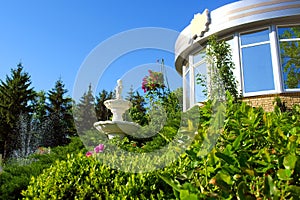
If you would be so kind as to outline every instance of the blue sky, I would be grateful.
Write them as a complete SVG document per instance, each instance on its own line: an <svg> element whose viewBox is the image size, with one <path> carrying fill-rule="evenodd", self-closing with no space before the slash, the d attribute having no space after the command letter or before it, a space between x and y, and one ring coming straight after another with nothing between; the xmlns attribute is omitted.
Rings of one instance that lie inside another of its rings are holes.
<svg viewBox="0 0 300 200"><path fill-rule="evenodd" d="M10 73L10 68L15 68L18 63L22 61L25 71L31 75L33 86L37 91L42 90L49 91L54 85L55 81L61 78L65 84L71 96L75 79L82 64L93 49L102 42L118 33L132 29L146 27L158 27L170 29L180 32L189 24L195 13L202 12L206 8L213 10L221 6L236 1L234 0L188 0L184 1L174 0L126 0L112 0L108 1L92 0L85 1L53 0L27 0L25 1L19 0L0 1L0 79L5 81L5 76ZM159 59L164 58L166 66L174 67L174 54L167 52L147 49L143 51L132 52L127 55L123 55L112 63L112 67L105 72L103 80L98 83L95 90L102 90L100 89L112 90L116 80L133 67L140 66L147 68L148 63L155 63Z"/></svg>

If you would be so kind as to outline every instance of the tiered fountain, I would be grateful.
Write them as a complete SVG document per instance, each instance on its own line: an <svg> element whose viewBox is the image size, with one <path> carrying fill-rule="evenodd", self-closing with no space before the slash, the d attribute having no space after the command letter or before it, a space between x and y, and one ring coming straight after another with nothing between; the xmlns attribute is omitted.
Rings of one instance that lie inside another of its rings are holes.
<svg viewBox="0 0 300 200"><path fill-rule="evenodd" d="M109 139L114 138L112 137L118 136L122 138L124 135L128 135L135 136L135 133L140 129L140 125L136 123L127 121L124 121L123 116L126 110L127 110L132 106L131 102L123 99L122 96L122 82L120 79L117 81L116 94L116 99L111 99L104 102L104 105L109 109L110 109L113 114L112 121L101 121L94 123L94 127L99 131L104 133L107 134Z"/></svg>

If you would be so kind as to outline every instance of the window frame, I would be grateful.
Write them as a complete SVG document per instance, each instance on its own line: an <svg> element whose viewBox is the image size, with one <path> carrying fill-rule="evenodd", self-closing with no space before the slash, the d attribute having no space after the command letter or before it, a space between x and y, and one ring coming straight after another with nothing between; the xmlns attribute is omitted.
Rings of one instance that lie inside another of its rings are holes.
<svg viewBox="0 0 300 200"><path fill-rule="evenodd" d="M193 62L192 64L193 72L189 75L194 77L194 83L191 88L192 92L194 93L193 98L193 104L191 105L196 105L194 104L199 103L197 100L196 89L197 84L196 81L196 75L197 68L204 64L205 64L206 72L208 72L206 58L206 47L208 46L205 46L205 47L197 51L191 55L192 57L192 61L194 61L194 58L196 55L201 53L204 52L203 58L199 61L195 63ZM209 77L207 77L207 81L209 81ZM200 103L205 101L205 100L201 101L200 100Z"/></svg>
<svg viewBox="0 0 300 200"><path fill-rule="evenodd" d="M196 100L196 81L195 76L196 76L195 72L197 67L205 63L206 65L206 46L201 48L196 49L189 54L189 58L190 72L189 70L190 76L190 108L198 103ZM195 63L194 62L194 57L199 53L203 52L204 51L205 53L203 59ZM207 69L207 66L206 67Z"/></svg>
<svg viewBox="0 0 300 200"><path fill-rule="evenodd" d="M239 53L240 63L241 79L241 83L240 83L242 91L244 97L247 97L261 95L273 94L277 92L276 79L274 69L274 52L272 49L273 37L272 39L271 35L273 31L270 24L270 26L264 26L249 30L245 31L238 32L239 44ZM257 46L261 45L265 45L263 44L269 44L270 49L271 61L272 72L273 78L272 80L274 85L274 89L270 90L257 91L251 92L246 92L245 89L245 80L244 73L243 58L242 49L244 48ZM249 34L261 31L265 31L263 30L268 30L269 38L269 40L267 41L251 43L251 44L242 45L241 38L242 34Z"/></svg>
<svg viewBox="0 0 300 200"><path fill-rule="evenodd" d="M282 90L285 92L299 92L300 90L300 85L299 88L285 88L284 85L284 80L285 82L283 75L282 61L280 53L281 49L280 47L280 43L281 41L283 42L296 41L300 41L300 36L299 38L281 39L279 37L279 28L283 28L296 26L300 26L300 23L294 23L290 24L277 24L276 27L276 31L277 37L276 37L278 48L278 57L280 70L281 80Z"/></svg>

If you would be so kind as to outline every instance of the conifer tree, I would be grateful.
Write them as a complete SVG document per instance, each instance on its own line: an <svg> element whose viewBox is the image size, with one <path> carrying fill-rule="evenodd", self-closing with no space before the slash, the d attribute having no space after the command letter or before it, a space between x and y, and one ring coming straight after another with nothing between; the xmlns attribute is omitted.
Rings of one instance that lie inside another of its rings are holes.
<svg viewBox="0 0 300 200"><path fill-rule="evenodd" d="M54 88L48 92L48 100L49 102L47 106L46 106L48 114L47 131L48 131L43 137L43 145L52 147L66 144L69 142L69 138L76 135L76 131L72 113L72 99L69 97L64 97L68 91L60 78L55 84Z"/></svg>
<svg viewBox="0 0 300 200"><path fill-rule="evenodd" d="M133 106L129 109L129 113L132 120L137 123L143 126L148 124L148 119L146 113L146 102L144 97L140 95L138 91L135 91L137 92L130 94L130 93L128 94L132 96L130 97L129 95L129 101L131 101L132 105Z"/></svg>
<svg viewBox="0 0 300 200"><path fill-rule="evenodd" d="M32 103L36 95L35 91L31 86L31 82L29 74L23 71L23 67L21 63L18 64L16 69L11 69L11 76L6 76L5 82L1 80L0 83L0 139L1 145L3 147L2 151L4 159L12 155L14 149L18 149L18 145L21 139L20 134L18 130L16 130L17 124L20 120L21 115L26 118L31 117L33 112L33 105ZM31 120L27 120L29 124Z"/></svg>
<svg viewBox="0 0 300 200"><path fill-rule="evenodd" d="M102 90L96 98L96 113L97 119L98 121L102 121L109 120L112 115L111 111L109 109L108 110L104 104L105 101L114 98L114 93L112 92L107 92L106 90Z"/></svg>
<svg viewBox="0 0 300 200"><path fill-rule="evenodd" d="M39 91L41 92L37 92L36 97L34 101L34 111L33 120L38 122L41 123L45 120L47 114L46 101L46 95L45 91Z"/></svg>
<svg viewBox="0 0 300 200"><path fill-rule="evenodd" d="M93 125L97 120L95 109L95 97L94 99L92 88L90 83L87 93L86 91L81 98L79 103L76 106L76 111L75 115L76 127L78 132L83 132L89 130L93 128Z"/></svg>

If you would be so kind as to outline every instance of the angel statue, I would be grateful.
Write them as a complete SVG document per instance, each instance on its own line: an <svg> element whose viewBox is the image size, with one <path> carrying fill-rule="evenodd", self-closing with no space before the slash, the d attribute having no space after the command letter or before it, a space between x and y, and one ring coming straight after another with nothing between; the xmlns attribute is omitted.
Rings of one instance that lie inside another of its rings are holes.
<svg viewBox="0 0 300 200"><path fill-rule="evenodd" d="M123 87L122 84L122 80L120 79L117 80L117 85L115 91L116 89L116 99L122 99L122 94L121 96Z"/></svg>

